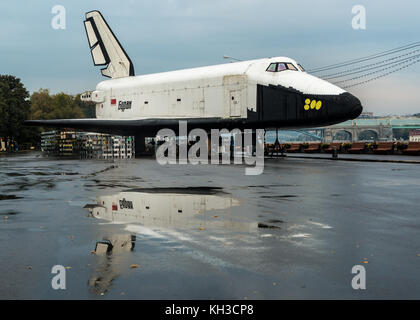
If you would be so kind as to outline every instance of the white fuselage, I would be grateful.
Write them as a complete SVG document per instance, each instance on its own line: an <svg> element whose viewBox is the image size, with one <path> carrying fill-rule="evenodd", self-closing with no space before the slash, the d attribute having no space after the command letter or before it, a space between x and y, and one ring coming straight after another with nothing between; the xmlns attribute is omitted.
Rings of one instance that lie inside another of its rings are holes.
<svg viewBox="0 0 420 320"><path fill-rule="evenodd" d="M160 118L207 118L211 117L226 118L246 118L247 110L255 111L257 102L257 85L280 85L287 88L291 87L305 94L337 95L346 91L323 80L301 71L286 70L281 72L266 72L267 67L273 62L291 62L296 66L296 60L284 57L269 58L175 71L131 77L113 79L104 81L98 84L96 90L92 94L92 100L97 103L96 110L96 117L102 119L137 119Z"/></svg>

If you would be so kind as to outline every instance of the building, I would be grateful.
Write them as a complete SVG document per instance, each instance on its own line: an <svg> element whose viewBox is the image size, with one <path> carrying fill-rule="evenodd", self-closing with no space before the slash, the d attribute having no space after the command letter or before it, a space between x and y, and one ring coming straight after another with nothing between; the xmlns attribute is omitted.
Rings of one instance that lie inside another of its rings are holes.
<svg viewBox="0 0 420 320"><path fill-rule="evenodd" d="M45 132L41 132L41 151L48 155L56 155L59 153L58 148L59 133L56 131L49 131Z"/></svg>
<svg viewBox="0 0 420 320"><path fill-rule="evenodd" d="M409 141L412 142L420 142L420 129L414 129L416 130L411 130L409 134Z"/></svg>
<svg viewBox="0 0 420 320"><path fill-rule="evenodd" d="M77 139L78 147L77 147L80 158L93 159L105 159L112 158L112 152L110 152L111 137L109 135L97 133L92 133L78 132Z"/></svg>
<svg viewBox="0 0 420 320"><path fill-rule="evenodd" d="M64 156L77 157L87 159L109 159L118 158L122 159L134 157L134 141L133 137L112 136L107 134L67 131L50 131L41 133L41 150L48 155L57 156Z"/></svg>
<svg viewBox="0 0 420 320"><path fill-rule="evenodd" d="M375 118L374 114L372 113L374 112L362 112L359 116L358 118L363 119L371 119Z"/></svg>
<svg viewBox="0 0 420 320"><path fill-rule="evenodd" d="M41 151L48 155L61 156L73 156L77 154L76 132L72 131L50 131L41 133Z"/></svg>
<svg viewBox="0 0 420 320"><path fill-rule="evenodd" d="M112 136L113 156L115 158L133 158L134 156L134 141L133 137Z"/></svg>

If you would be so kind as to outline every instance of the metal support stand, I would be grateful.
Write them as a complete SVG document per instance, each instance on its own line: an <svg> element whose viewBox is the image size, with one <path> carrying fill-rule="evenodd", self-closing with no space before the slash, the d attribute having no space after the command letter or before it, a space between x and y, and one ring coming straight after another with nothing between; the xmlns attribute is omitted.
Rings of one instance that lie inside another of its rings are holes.
<svg viewBox="0 0 420 320"><path fill-rule="evenodd" d="M338 151L336 147L333 147L332 153L332 157L334 160L338 160Z"/></svg>

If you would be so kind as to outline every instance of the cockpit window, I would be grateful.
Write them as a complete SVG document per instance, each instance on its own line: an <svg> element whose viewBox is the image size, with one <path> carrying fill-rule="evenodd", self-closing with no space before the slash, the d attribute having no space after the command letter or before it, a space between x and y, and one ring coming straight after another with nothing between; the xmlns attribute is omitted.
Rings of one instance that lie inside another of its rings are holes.
<svg viewBox="0 0 420 320"><path fill-rule="evenodd" d="M271 63L267 69L266 71L272 72L276 72L276 65L278 64L274 63Z"/></svg>
<svg viewBox="0 0 420 320"><path fill-rule="evenodd" d="M290 63L283 63L279 62L277 63L271 63L266 70L266 71L271 72L280 72L285 70L289 70L298 71L298 70L294 64ZM300 70L304 71L303 70L303 68L299 65L298 65Z"/></svg>
<svg viewBox="0 0 420 320"><path fill-rule="evenodd" d="M287 69L286 64L282 63L278 63L277 70L279 72Z"/></svg>
<svg viewBox="0 0 420 320"><path fill-rule="evenodd" d="M299 64L297 64L299 68L302 72L305 72L305 69Z"/></svg>

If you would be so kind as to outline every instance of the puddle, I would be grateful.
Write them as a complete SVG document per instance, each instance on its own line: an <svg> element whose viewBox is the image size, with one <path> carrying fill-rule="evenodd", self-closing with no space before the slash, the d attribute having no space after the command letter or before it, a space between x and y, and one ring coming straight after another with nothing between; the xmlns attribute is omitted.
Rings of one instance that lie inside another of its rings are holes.
<svg viewBox="0 0 420 320"><path fill-rule="evenodd" d="M94 176L98 174L103 173L110 170L118 168L118 166L114 165L112 165L102 170L91 173L86 176Z"/></svg>
<svg viewBox="0 0 420 320"><path fill-rule="evenodd" d="M222 190L224 189L220 187L174 187L172 188L140 188L128 190L123 191L126 192L131 192L154 193L165 193L186 194L204 194L208 195L217 194L228 194Z"/></svg>
<svg viewBox="0 0 420 320"><path fill-rule="evenodd" d="M258 228L269 229L282 229L278 226L274 225L270 225L263 223L258 223Z"/></svg>
<svg viewBox="0 0 420 320"><path fill-rule="evenodd" d="M24 178L24 179L20 181L16 181L9 183L3 184L3 186L8 187L13 187L8 189L10 191L20 191L27 190L33 187L42 187L47 190L49 190L55 187L55 180L51 179L45 180L35 180L29 181L28 179Z"/></svg>
<svg viewBox="0 0 420 320"><path fill-rule="evenodd" d="M78 175L78 173L72 172L30 172L31 175L44 176L56 175L57 176L67 176Z"/></svg>
<svg viewBox="0 0 420 320"><path fill-rule="evenodd" d="M3 173L6 175L11 177L22 176L26 176L27 174L20 173L14 172L9 172L7 173Z"/></svg>
<svg viewBox="0 0 420 320"><path fill-rule="evenodd" d="M294 198L299 196L295 195L268 195L266 196L262 196L259 198L268 198L279 199L283 199L287 200L289 198Z"/></svg>
<svg viewBox="0 0 420 320"><path fill-rule="evenodd" d="M0 194L0 201L3 200L11 200L20 199L24 197L20 197L15 195L4 195Z"/></svg>
<svg viewBox="0 0 420 320"><path fill-rule="evenodd" d="M271 219L267 221L270 223L284 223L284 221L282 220L275 219Z"/></svg>
<svg viewBox="0 0 420 320"><path fill-rule="evenodd" d="M3 216L12 216L18 214L18 212L10 211L12 212L0 212L0 215Z"/></svg>

